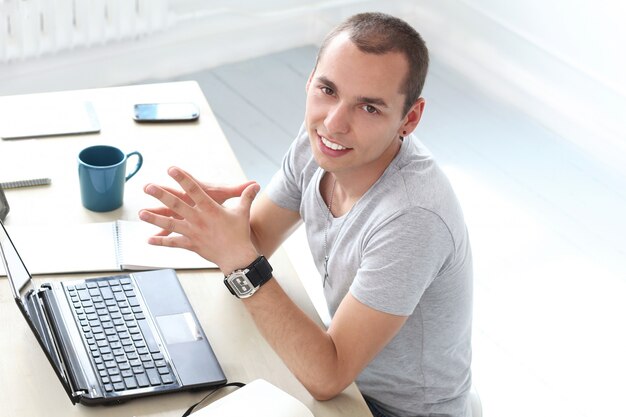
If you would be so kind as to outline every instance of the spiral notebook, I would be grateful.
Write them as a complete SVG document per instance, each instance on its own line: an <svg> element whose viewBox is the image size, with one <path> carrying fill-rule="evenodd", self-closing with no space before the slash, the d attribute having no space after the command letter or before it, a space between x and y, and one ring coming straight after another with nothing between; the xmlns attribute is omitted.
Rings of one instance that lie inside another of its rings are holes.
<svg viewBox="0 0 626 417"><path fill-rule="evenodd" d="M105 222L74 225L64 225L12 226L6 225L17 247L23 248L20 253L32 274L46 274L160 269L164 268L181 269L193 269L216 268L216 265L206 260L195 253L184 249L154 246L147 243L148 238L158 232L158 228L145 222L119 220L112 222ZM0 264L0 274L6 274Z"/></svg>

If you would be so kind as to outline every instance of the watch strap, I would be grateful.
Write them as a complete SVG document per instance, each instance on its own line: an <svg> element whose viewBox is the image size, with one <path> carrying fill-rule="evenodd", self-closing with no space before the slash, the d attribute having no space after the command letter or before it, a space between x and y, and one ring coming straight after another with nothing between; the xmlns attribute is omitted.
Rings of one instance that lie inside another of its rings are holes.
<svg viewBox="0 0 626 417"><path fill-rule="evenodd" d="M232 294L239 298L246 298L252 296L260 286L269 280L272 276L272 267L264 256L260 256L246 268L236 270L224 277L224 284Z"/></svg>
<svg viewBox="0 0 626 417"><path fill-rule="evenodd" d="M246 276L250 282L255 288L260 286L266 282L272 277L272 273L273 269L265 257L261 255L251 264L245 268L249 272L246 272Z"/></svg>

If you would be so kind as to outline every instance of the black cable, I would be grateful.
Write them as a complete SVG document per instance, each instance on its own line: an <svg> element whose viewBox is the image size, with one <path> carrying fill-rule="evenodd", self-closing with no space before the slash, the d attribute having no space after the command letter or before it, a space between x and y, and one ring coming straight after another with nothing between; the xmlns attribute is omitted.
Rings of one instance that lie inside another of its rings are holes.
<svg viewBox="0 0 626 417"><path fill-rule="evenodd" d="M183 417L187 417L193 412L194 408L203 402L216 392L221 389L231 386L235 386L239 388L240 388L246 385L245 383L235 382L231 383L228 383L215 388L210 392L203 398L198 402L194 404L190 407L187 410L182 416Z"/></svg>

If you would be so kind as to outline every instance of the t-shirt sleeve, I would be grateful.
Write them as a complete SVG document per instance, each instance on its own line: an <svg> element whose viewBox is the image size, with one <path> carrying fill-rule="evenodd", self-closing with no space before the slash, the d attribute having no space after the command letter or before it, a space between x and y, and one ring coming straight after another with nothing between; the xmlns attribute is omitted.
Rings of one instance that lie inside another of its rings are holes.
<svg viewBox="0 0 626 417"><path fill-rule="evenodd" d="M303 183L302 173L307 162L311 157L310 147L306 130L304 123L300 129L298 135L283 158L281 167L272 178L265 191L270 199L276 204L284 208L295 211L300 211Z"/></svg>
<svg viewBox="0 0 626 417"><path fill-rule="evenodd" d="M350 289L351 294L359 301L377 310L396 315L407 316L413 312L425 291L454 255L454 244L448 228L439 216L427 210L413 207L389 219L372 232L363 244L363 254L361 263Z"/></svg>

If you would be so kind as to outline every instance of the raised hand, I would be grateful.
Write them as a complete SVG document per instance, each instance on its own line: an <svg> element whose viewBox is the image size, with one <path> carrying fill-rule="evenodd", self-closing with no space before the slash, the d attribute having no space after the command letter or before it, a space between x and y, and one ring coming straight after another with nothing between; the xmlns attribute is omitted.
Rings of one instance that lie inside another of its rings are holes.
<svg viewBox="0 0 626 417"><path fill-rule="evenodd" d="M202 183L180 168L173 167L168 170L168 174L181 185L182 191L154 184L147 184L143 190L163 203L164 207L140 210L139 218L161 228L161 232L149 238L149 244L184 248L193 251L217 265L227 274L236 268L244 267L256 258L257 253L250 237L250 207L260 187L257 183L251 182L229 187L215 186ZM232 197L240 197L238 203L227 207L222 204Z"/></svg>

